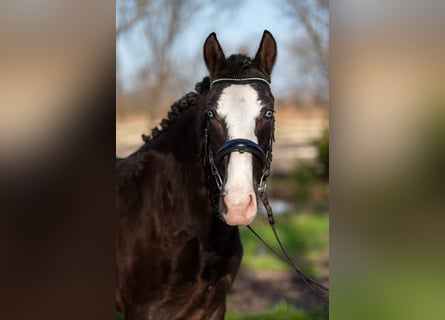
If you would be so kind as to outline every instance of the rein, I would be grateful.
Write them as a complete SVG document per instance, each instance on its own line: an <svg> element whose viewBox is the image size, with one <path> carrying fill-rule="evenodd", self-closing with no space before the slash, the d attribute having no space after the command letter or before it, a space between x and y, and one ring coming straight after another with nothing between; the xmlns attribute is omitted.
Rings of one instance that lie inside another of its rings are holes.
<svg viewBox="0 0 445 320"><path fill-rule="evenodd" d="M284 256L279 253L268 244L259 235L251 226L247 226L248 229L270 250L281 260L283 261L296 271L297 274L300 275L303 280L317 295L321 300L327 304L329 303L329 298L321 294L316 288L320 289L328 293L330 289L319 283L315 280L308 276L302 271L298 268L289 256L284 247L277 233L275 226L275 221L272 209L269 203L265 189L263 192L259 192L262 202L266 210L268 221L271 228L273 232L275 238Z"/></svg>
<svg viewBox="0 0 445 320"><path fill-rule="evenodd" d="M221 193L223 190L223 180L219 172L217 164L228 154L237 151L240 153L248 152L255 156L262 163L262 172L258 187L258 194L266 210L268 221L277 242L281 250L282 254L279 253L264 241L254 230L251 226L246 226L258 239L280 259L290 266L317 295L321 300L327 304L329 303L328 297L321 294L317 288L329 293L329 289L308 276L296 266L287 253L277 233L275 226L275 221L272 209L267 198L266 187L266 180L270 174L270 170L272 159L272 147L274 140L275 118L272 116L272 130L266 152L256 143L247 139L232 139L223 144L218 151L214 154L211 147L208 131L209 129L209 121L207 118L206 126L204 130L205 140L205 155L218 188ZM239 84L248 84L254 82L261 82L266 83L270 88L270 84L267 80L260 78L245 78L241 79L233 78L221 78L211 81L210 88L216 83L223 82Z"/></svg>

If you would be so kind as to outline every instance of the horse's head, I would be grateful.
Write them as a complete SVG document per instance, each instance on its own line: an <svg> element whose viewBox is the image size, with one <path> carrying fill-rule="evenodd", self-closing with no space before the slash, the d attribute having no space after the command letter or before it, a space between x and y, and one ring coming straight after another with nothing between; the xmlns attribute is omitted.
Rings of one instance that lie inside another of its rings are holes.
<svg viewBox="0 0 445 320"><path fill-rule="evenodd" d="M269 82L276 55L276 43L269 31L264 31L260 45L254 59L241 55L233 55L226 59L222 49L214 33L208 36L204 46L204 58L211 77L211 85L207 98L205 114L208 140L207 149L208 158L211 168L221 192L219 200L219 210L226 223L230 225L249 225L256 216L258 201L257 197L260 181L270 163L271 144L273 139L274 119L274 98L270 90Z"/></svg>

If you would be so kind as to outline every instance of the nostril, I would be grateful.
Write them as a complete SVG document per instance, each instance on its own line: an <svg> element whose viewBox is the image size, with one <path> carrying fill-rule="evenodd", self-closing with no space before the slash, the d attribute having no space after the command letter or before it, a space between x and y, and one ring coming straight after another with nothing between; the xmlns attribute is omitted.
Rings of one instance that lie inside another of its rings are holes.
<svg viewBox="0 0 445 320"><path fill-rule="evenodd" d="M253 194L249 194L249 198L248 203L246 209L247 216L250 218L256 214L256 206L255 197Z"/></svg>
<svg viewBox="0 0 445 320"><path fill-rule="evenodd" d="M253 197L252 194L249 194L248 207L250 207L253 201Z"/></svg>

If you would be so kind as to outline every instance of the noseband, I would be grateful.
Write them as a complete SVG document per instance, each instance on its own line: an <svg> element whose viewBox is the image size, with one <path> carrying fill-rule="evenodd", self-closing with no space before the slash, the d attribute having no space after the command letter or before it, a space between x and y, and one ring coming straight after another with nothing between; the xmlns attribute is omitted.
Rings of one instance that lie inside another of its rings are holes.
<svg viewBox="0 0 445 320"><path fill-rule="evenodd" d="M223 144L215 154L213 153L208 133L209 127L209 120L206 121L205 134L205 154L213 176L220 191L222 191L223 185L223 180L218 169L218 165L225 156L233 152L245 153L246 152L250 153L260 161L262 168L261 176L258 187L258 192L263 193L266 188L266 180L270 173L270 168L272 160L272 146L274 139L274 118L272 118L272 129L266 152L256 143L247 139L232 139ZM270 86L269 82L267 80L260 78L246 78L242 79L230 78L221 78L213 81L210 85L211 88L216 82L223 82L239 84L247 84L257 82L262 82Z"/></svg>
<svg viewBox="0 0 445 320"><path fill-rule="evenodd" d="M246 139L232 139L227 142L216 152L215 156L215 160L217 164L224 158L224 156L233 152L237 151L242 154L242 153L249 152L260 160L262 167L266 166L266 161L265 154L261 147L256 143L250 140Z"/></svg>

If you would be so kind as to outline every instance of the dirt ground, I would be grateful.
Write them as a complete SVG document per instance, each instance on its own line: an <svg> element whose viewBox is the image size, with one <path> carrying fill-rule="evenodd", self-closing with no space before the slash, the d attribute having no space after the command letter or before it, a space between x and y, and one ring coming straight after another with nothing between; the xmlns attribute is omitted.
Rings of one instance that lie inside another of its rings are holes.
<svg viewBox="0 0 445 320"><path fill-rule="evenodd" d="M323 309L328 307L303 281L296 273L289 271L284 272L278 271L256 271L241 269L228 296L227 305L227 309L236 311L242 313L260 313L273 307L283 300L297 309ZM329 286L328 279L321 279L321 283L326 286Z"/></svg>

